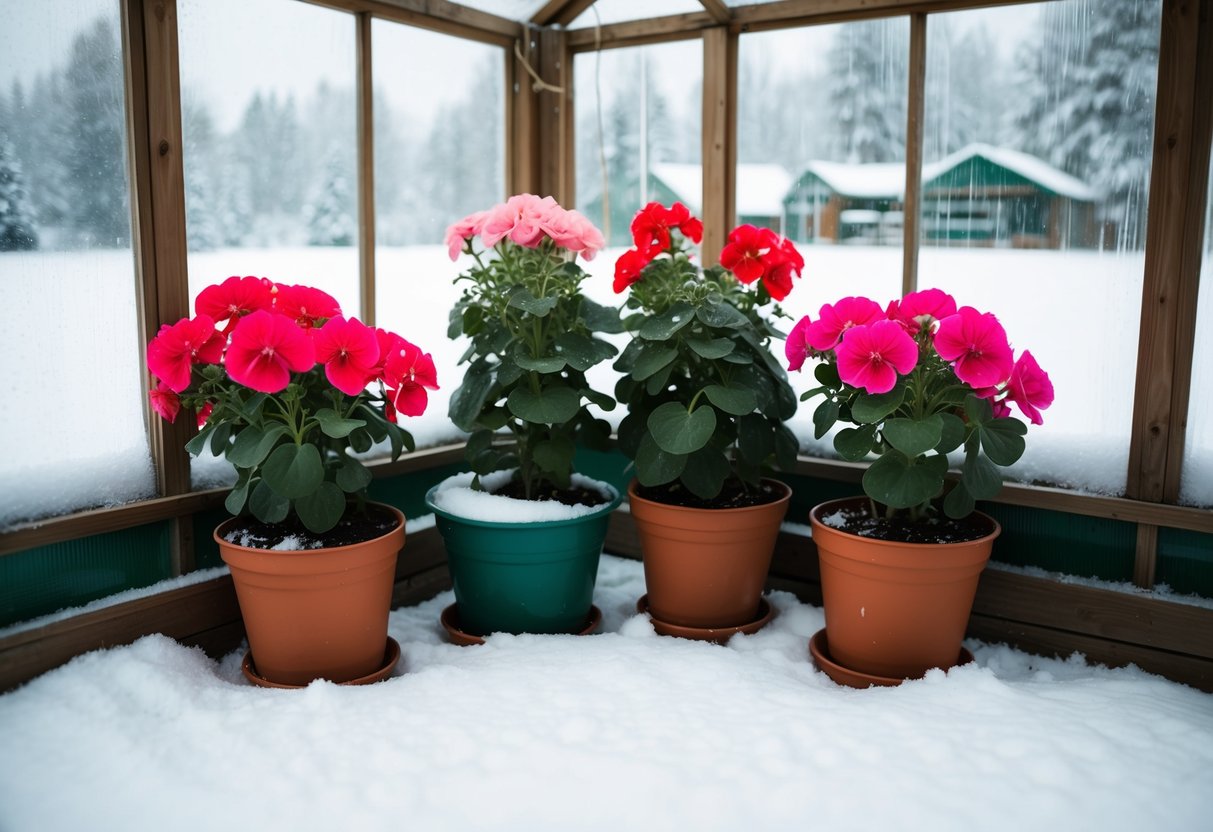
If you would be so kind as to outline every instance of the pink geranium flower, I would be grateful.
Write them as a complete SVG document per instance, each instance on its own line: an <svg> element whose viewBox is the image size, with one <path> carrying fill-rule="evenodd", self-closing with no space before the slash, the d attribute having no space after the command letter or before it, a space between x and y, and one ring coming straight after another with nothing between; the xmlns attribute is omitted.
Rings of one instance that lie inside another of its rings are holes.
<svg viewBox="0 0 1213 832"><path fill-rule="evenodd" d="M957 313L941 320L934 339L935 350L944 360L953 362L954 371L960 380L976 388L995 386L1007 380L1013 367L1013 354L1004 329L992 313L981 313L971 307L961 307Z"/></svg>
<svg viewBox="0 0 1213 832"><path fill-rule="evenodd" d="M439 390L434 362L429 353L422 353L420 348L401 338L385 363L383 381L387 388L388 400L393 408L393 418L396 411L407 416L418 416L424 413L428 404L426 389Z"/></svg>
<svg viewBox="0 0 1213 832"><path fill-rule="evenodd" d="M1049 407L1054 401L1054 389L1048 374L1040 368L1030 351L1025 350L1013 367L1007 384L1008 400L1014 402L1025 416L1035 425L1044 424L1040 411Z"/></svg>
<svg viewBox="0 0 1213 832"><path fill-rule="evenodd" d="M343 314L338 302L330 295L323 291L309 286L277 284L274 302L274 311L286 316L304 330L310 330L330 318L339 316Z"/></svg>
<svg viewBox="0 0 1213 832"><path fill-rule="evenodd" d="M195 362L208 363L217 363L223 354L224 338L215 328L214 320L206 315L198 315L195 319L184 318L172 325L164 325L147 347L147 363L152 374L164 382L170 390L180 393L190 386L192 367Z"/></svg>
<svg viewBox="0 0 1213 832"><path fill-rule="evenodd" d="M340 316L329 319L314 337L316 361L325 365L326 376L333 386L350 396L356 396L364 390L368 382L374 375L379 356L379 344L374 330L366 326L356 319L346 319Z"/></svg>
<svg viewBox="0 0 1213 832"><path fill-rule="evenodd" d="M540 228L556 245L574 253L580 254L590 261L605 243L602 233L583 216L575 211L566 211L558 205L554 205L541 220Z"/></svg>
<svg viewBox="0 0 1213 832"><path fill-rule="evenodd" d="M844 383L865 389L870 394L886 393L895 386L899 374L907 374L917 365L918 349L915 342L898 323L886 320L879 320L873 323L847 328L835 351L839 376Z"/></svg>
<svg viewBox="0 0 1213 832"><path fill-rule="evenodd" d="M846 297L833 304L826 304L821 307L818 320L809 325L805 333L808 344L815 350L825 351L834 347L848 329L873 323L885 319L885 313L877 303L865 297Z"/></svg>
<svg viewBox="0 0 1213 832"><path fill-rule="evenodd" d="M199 315L207 315L217 323L230 319L233 325L240 317L261 309L270 310L274 300L273 285L268 279L251 276L242 277L232 276L220 283L206 287L200 292L195 301L195 312Z"/></svg>
<svg viewBox="0 0 1213 832"><path fill-rule="evenodd" d="M788 370L793 371L799 371L808 355L808 346L806 338L807 330L811 323L809 316L804 316L798 321L789 334L785 343L785 355L788 361Z"/></svg>
<svg viewBox="0 0 1213 832"><path fill-rule="evenodd" d="M899 301L892 301L887 311L887 317L902 323L911 335L915 335L925 327L929 328L932 323L955 314L958 309L954 298L941 290L933 288L910 293Z"/></svg>
<svg viewBox="0 0 1213 832"><path fill-rule="evenodd" d="M553 206L558 206L552 197L541 198L533 194L519 194L509 198L506 202L493 207L487 213L481 233L481 238L485 246L491 247L507 237L518 245L528 248L536 248L544 237L541 225Z"/></svg>
<svg viewBox="0 0 1213 832"><path fill-rule="evenodd" d="M163 381L159 381L156 387L149 391L150 404L153 410L162 418L171 423L174 422L180 410L181 404L177 392L173 390Z"/></svg>
<svg viewBox="0 0 1213 832"><path fill-rule="evenodd" d="M310 370L315 364L315 347L307 332L286 315L262 311L258 311L242 318L233 331L225 362L228 374L236 382L261 392L276 393L286 388L290 381L290 373Z"/></svg>
<svg viewBox="0 0 1213 832"><path fill-rule="evenodd" d="M456 261L468 240L480 233L483 228L488 212L482 211L470 214L447 228L444 241L448 248L448 252L451 260Z"/></svg>

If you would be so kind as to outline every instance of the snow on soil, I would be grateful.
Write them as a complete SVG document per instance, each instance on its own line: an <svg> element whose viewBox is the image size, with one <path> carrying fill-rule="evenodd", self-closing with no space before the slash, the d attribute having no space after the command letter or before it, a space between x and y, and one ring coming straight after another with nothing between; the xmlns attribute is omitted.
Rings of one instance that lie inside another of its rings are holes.
<svg viewBox="0 0 1213 832"><path fill-rule="evenodd" d="M644 587L641 564L604 556L594 601L605 613L601 633L592 637L494 635L478 648L450 645L437 619L452 593L392 613L390 633L402 645L402 662L391 679L356 689L319 682L297 691L255 689L240 676L241 649L216 662L161 635L83 656L0 699L0 827L9 832L56 829L129 830L246 828L475 830L766 829L797 828L979 830L1118 830L1206 828L1213 809L1213 697L1137 670L1087 666L1078 656L1056 661L970 640L976 663L890 689L853 690L839 687L812 667L807 638L824 624L821 611L779 591L769 597L779 614L765 630L722 646L657 636L634 606Z"/></svg>
<svg viewBox="0 0 1213 832"><path fill-rule="evenodd" d="M454 475L442 481L434 491L433 502L441 510L465 519L493 523L527 523L563 521L601 512L606 506L568 505L552 500L537 501L516 499L491 493L510 481L515 468L480 477L485 491L473 491L470 487L475 475L469 472ZM574 473L571 478L572 486L590 489L599 493L606 499L613 501L618 494L608 484Z"/></svg>

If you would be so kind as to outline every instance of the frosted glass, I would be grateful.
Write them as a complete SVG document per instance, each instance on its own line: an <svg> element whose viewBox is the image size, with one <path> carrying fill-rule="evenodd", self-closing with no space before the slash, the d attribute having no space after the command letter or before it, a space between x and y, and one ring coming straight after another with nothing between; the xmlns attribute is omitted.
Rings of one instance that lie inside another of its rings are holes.
<svg viewBox="0 0 1213 832"><path fill-rule="evenodd" d="M1030 428L1025 456L1011 471L1016 477L1111 494L1123 493L1127 473L1144 263L1145 219L1152 139L1161 0L1068 1L929 16L924 143L922 242L918 271L920 288L936 286L953 294L959 303L998 314L1017 353L1027 348L1051 377L1057 398L1041 425Z"/></svg>
<svg viewBox="0 0 1213 832"><path fill-rule="evenodd" d="M53 4L9 4L0 33L0 337L5 395L0 398L0 532L23 521L156 495L144 417L131 234L119 4L111 0L80 0Z"/></svg>
<svg viewBox="0 0 1213 832"><path fill-rule="evenodd" d="M1192 379L1180 498L1183 503L1202 506L1213 506L1213 409L1213 164L1211 164L1204 235L1204 247L1198 301L1197 325L1192 372Z"/></svg>
<svg viewBox="0 0 1213 832"><path fill-rule="evenodd" d="M373 22L377 324L396 332L434 356L440 389L432 392L425 415L401 421L421 446L438 444L458 436L447 415L448 402L463 373L456 363L466 345L446 338L448 314L459 294L452 281L468 264L451 262L443 242L446 226L470 213L488 208L505 199L505 58L502 48L378 20Z"/></svg>

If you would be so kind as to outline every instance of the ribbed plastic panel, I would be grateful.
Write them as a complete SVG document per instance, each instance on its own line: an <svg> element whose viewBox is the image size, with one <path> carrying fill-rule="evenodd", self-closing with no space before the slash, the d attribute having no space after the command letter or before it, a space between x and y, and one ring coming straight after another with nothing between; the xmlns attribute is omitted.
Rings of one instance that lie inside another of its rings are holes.
<svg viewBox="0 0 1213 832"><path fill-rule="evenodd" d="M1003 525L1003 534L995 543L992 558L997 561L1022 566L1035 566L1046 570L1116 581L1132 580L1136 543L1136 525L1120 521L1017 506L983 504L982 508Z"/></svg>
<svg viewBox="0 0 1213 832"><path fill-rule="evenodd" d="M1162 528L1159 532L1156 583L1165 583L1178 593L1193 593L1213 598L1213 535L1185 530Z"/></svg>

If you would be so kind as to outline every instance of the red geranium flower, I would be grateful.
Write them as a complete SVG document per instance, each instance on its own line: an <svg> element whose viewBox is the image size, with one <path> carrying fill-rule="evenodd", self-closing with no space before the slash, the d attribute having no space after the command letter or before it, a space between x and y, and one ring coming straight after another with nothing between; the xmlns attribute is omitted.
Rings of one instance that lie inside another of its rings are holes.
<svg viewBox="0 0 1213 832"><path fill-rule="evenodd" d="M331 296L319 289L301 285L289 285L277 284L274 299L274 310L286 316L300 327L307 330L322 324L326 320L343 314L338 302Z"/></svg>
<svg viewBox="0 0 1213 832"><path fill-rule="evenodd" d="M147 347L147 363L152 374L164 382L169 389L179 393L189 388L193 362L217 363L223 354L224 338L215 328L214 320L206 315L198 315L195 319L183 318L175 324L163 326Z"/></svg>
<svg viewBox="0 0 1213 832"><path fill-rule="evenodd" d="M159 381L156 387L149 392L150 403L152 408L157 414L170 423L174 422L180 410L180 400L176 392L167 386L164 381Z"/></svg>
<svg viewBox="0 0 1213 832"><path fill-rule="evenodd" d="M231 276L221 283L209 286L201 291L195 301L196 314L209 316L217 323L231 319L229 328L241 317L254 311L271 309L273 304L273 284L266 279L250 276L245 277Z"/></svg>
<svg viewBox="0 0 1213 832"><path fill-rule="evenodd" d="M394 410L407 416L419 416L425 412L428 402L426 389L439 390L434 362L429 353L422 353L420 348L401 337L385 363L383 379L387 389L388 399Z"/></svg>
<svg viewBox="0 0 1213 832"><path fill-rule="evenodd" d="M315 364L315 346L306 331L285 315L260 310L242 318L233 331L225 362L228 374L233 380L259 392L276 393L286 388L290 381L290 373L310 370Z"/></svg>
<svg viewBox="0 0 1213 832"><path fill-rule="evenodd" d="M651 261L653 257L648 257L638 250L632 248L620 256L615 265L615 276L613 286L615 294L621 293L640 279L641 272Z"/></svg>
<svg viewBox="0 0 1213 832"><path fill-rule="evenodd" d="M329 319L314 335L316 361L325 365L326 377L336 388L349 395L356 396L364 390L369 380L374 376L379 356L379 346L375 331L355 319L346 319L340 316Z"/></svg>
<svg viewBox="0 0 1213 832"><path fill-rule="evenodd" d="M751 284L763 276L766 270L763 260L772 249L779 246L780 241L772 230L764 228L760 229L750 224L743 224L733 229L728 236L727 243L720 254L720 264L731 272L744 284Z"/></svg>

